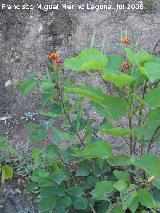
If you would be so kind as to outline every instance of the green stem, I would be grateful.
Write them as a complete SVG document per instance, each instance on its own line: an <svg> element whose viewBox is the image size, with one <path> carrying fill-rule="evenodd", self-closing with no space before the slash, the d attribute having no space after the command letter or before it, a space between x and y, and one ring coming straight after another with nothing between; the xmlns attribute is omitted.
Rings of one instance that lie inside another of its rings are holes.
<svg viewBox="0 0 160 213"><path fill-rule="evenodd" d="M128 121L129 125L129 129L132 130L132 120L133 114L132 110L133 98L132 92L130 89L129 96L129 110L128 115L129 113ZM134 151L136 151L132 149L134 149L133 144L133 136L131 132L129 136L130 144L130 155L134 154Z"/></svg>
<svg viewBox="0 0 160 213"><path fill-rule="evenodd" d="M79 133L76 132L73 127L72 124L69 114L66 109L65 106L63 99L63 91L62 91L59 79L59 73L57 70L57 79L56 83L58 92L58 95L59 101L61 105L66 118L67 119L70 126L71 130L75 133L83 147L85 146L83 139L82 140L80 136Z"/></svg>

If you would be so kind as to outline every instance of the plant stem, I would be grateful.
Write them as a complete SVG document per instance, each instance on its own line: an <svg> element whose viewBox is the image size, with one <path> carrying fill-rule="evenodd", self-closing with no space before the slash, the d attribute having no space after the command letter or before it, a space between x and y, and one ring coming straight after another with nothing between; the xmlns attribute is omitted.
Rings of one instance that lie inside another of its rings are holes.
<svg viewBox="0 0 160 213"><path fill-rule="evenodd" d="M153 143L154 143L154 142L156 135L160 128L160 126L158 126L154 132L152 137L147 148L147 153L149 153Z"/></svg>
<svg viewBox="0 0 160 213"><path fill-rule="evenodd" d="M97 213L96 212L91 204L89 204L91 208L93 213Z"/></svg>
<svg viewBox="0 0 160 213"><path fill-rule="evenodd" d="M143 100L147 89L147 80L144 86L142 96L142 98ZM142 110L142 106L139 112L139 115L138 126L140 125L142 120L141 121Z"/></svg>
<svg viewBox="0 0 160 213"><path fill-rule="evenodd" d="M129 129L132 130L132 116L133 114L132 109L133 99L132 92L130 89L129 96L129 110L128 115L129 113L128 121L129 125ZM134 154L134 152L133 147L134 149L133 144L133 138L132 133L129 134L130 146L130 155Z"/></svg>
<svg viewBox="0 0 160 213"><path fill-rule="evenodd" d="M133 145L133 137L131 132L129 136L130 140L130 155L134 154ZM132 117L130 117L129 120L129 128L131 131L132 127Z"/></svg>
<svg viewBox="0 0 160 213"><path fill-rule="evenodd" d="M66 108L65 110L65 106L63 100L60 101L65 115L73 132L74 132L80 141L84 148L85 145L79 134L75 132L74 127L73 129L72 125L69 114L68 115Z"/></svg>
<svg viewBox="0 0 160 213"><path fill-rule="evenodd" d="M73 126L72 127L72 122L71 122L69 114L66 109L65 106L63 99L63 94L60 84L59 77L59 73L57 70L57 79L56 83L58 92L58 96L59 102L60 102L65 115L67 119L70 126L70 127L74 133L75 133L82 145L84 147L85 145L79 134L75 132Z"/></svg>

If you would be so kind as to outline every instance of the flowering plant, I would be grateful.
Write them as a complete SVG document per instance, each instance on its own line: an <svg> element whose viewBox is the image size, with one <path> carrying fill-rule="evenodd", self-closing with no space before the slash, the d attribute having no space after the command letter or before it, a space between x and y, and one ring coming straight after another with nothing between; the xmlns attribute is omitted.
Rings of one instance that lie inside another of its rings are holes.
<svg viewBox="0 0 160 213"><path fill-rule="evenodd" d="M42 107L38 112L42 118L39 123L28 123L27 128L30 134L29 138L32 143L43 142L44 149L34 148L32 151L32 157L34 164L34 169L28 189L31 192L38 193L37 198L38 206L41 212L54 212L58 213L75 212L119 213L130 212L134 213L143 212L159 212L160 206L160 158L156 156L152 149L154 144L159 142L160 134L160 89L159 85L160 73L160 58L153 55L142 49L129 47L132 41L126 38L122 41L122 54L118 55L105 55L102 51L92 48L86 49L76 56L72 58L65 59L64 64L57 65L60 56L56 53L49 55L48 71L38 84L38 89L41 94L41 99ZM66 72L75 72L80 76L82 72L94 77L98 75L100 80L107 85L107 91L105 88L86 85L77 85L65 76L64 67ZM21 92L26 96L37 84L36 77L32 76L20 83ZM115 149L115 139L117 144L123 146L123 150ZM95 110L99 118L95 122L92 115Z"/></svg>

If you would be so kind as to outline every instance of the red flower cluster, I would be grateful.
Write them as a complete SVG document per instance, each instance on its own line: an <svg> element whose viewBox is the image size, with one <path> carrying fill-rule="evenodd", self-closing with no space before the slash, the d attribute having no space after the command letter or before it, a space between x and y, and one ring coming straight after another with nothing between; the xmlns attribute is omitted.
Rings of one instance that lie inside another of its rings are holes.
<svg viewBox="0 0 160 213"><path fill-rule="evenodd" d="M59 57L60 57L58 53L51 53L48 57L49 59L54 61L59 59Z"/></svg>
<svg viewBox="0 0 160 213"><path fill-rule="evenodd" d="M47 57L51 60L56 62L55 63L56 69L59 69L63 63L63 61L62 60L58 60L60 57L61 56L57 53L52 53Z"/></svg>
<svg viewBox="0 0 160 213"><path fill-rule="evenodd" d="M126 45L130 45L132 43L130 39L129 38L125 38L122 40L122 44Z"/></svg>
<svg viewBox="0 0 160 213"><path fill-rule="evenodd" d="M127 62L123 64L122 67L123 70L128 70L133 66Z"/></svg>

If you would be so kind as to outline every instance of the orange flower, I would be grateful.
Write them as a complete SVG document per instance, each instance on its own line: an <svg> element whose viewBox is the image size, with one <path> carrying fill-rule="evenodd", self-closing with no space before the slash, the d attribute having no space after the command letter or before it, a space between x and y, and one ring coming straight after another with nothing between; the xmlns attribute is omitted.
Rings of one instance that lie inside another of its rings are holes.
<svg viewBox="0 0 160 213"><path fill-rule="evenodd" d="M60 57L58 53L52 53L47 57L51 60L56 60Z"/></svg>
<svg viewBox="0 0 160 213"><path fill-rule="evenodd" d="M131 44L131 40L130 39L126 37L126 39L125 37L122 41L122 44L126 45L130 45Z"/></svg>
<svg viewBox="0 0 160 213"><path fill-rule="evenodd" d="M128 70L133 66L127 62L123 64L122 67L123 70Z"/></svg>

